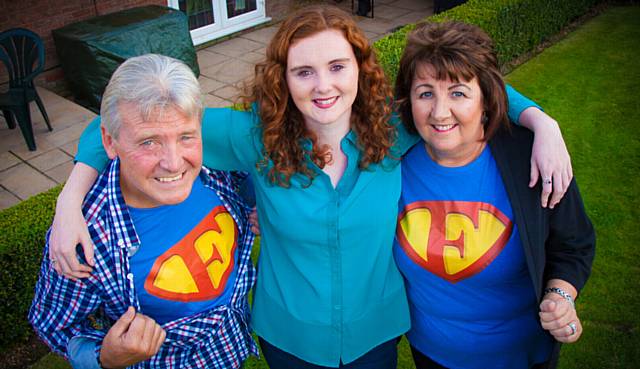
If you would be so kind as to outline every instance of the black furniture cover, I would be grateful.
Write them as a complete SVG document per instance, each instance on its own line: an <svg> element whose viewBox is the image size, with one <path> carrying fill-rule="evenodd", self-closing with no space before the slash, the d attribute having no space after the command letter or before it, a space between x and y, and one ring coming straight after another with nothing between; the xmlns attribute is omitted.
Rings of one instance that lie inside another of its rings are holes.
<svg viewBox="0 0 640 369"><path fill-rule="evenodd" d="M199 70L196 54L189 31L187 16L179 10L154 5L129 9L96 17L62 27L53 31L53 35L58 55L71 90L78 102L95 112L99 112L102 95L112 74L118 66L128 58L149 53L166 55L183 61L199 76Z"/></svg>

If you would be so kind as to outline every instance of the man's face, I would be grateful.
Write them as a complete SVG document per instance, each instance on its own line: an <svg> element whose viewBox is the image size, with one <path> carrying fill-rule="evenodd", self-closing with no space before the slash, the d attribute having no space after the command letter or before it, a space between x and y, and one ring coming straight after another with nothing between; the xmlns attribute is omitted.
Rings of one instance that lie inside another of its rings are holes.
<svg viewBox="0 0 640 369"><path fill-rule="evenodd" d="M140 208L148 208L179 203L185 200L191 192L192 185L198 176L202 163L202 151L200 123L199 116L189 118L177 109L169 107L156 111L145 121L132 103L121 103L118 107L122 121L117 140L102 128L103 144L110 158L120 157L120 183L125 202L130 206Z"/></svg>

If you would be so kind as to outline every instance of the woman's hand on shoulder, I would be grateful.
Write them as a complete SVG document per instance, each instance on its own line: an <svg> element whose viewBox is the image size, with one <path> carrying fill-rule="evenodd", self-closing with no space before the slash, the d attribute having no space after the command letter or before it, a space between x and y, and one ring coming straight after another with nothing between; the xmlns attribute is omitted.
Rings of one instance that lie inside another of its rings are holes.
<svg viewBox="0 0 640 369"><path fill-rule="evenodd" d="M256 236L260 236L261 233L260 230L259 220L257 212L257 208L254 206L251 213L249 215L249 221L251 225L251 230Z"/></svg>
<svg viewBox="0 0 640 369"><path fill-rule="evenodd" d="M89 277L92 270L94 255L93 245L83 216L81 210L73 206L64 205L56 207L56 213L53 221L49 238L49 255L53 268L60 274L74 280ZM88 264L81 264L78 259L76 249L77 244L81 245Z"/></svg>
<svg viewBox="0 0 640 369"><path fill-rule="evenodd" d="M97 178L97 171L91 167L78 162L74 167L57 200L56 210L49 237L49 259L56 272L71 279L85 278L90 275L94 261L94 248L82 211L82 203L85 196ZM81 264L77 256L76 247L79 243L82 248L87 264Z"/></svg>
<svg viewBox="0 0 640 369"><path fill-rule="evenodd" d="M558 123L548 115L540 110L532 107L525 110L520 117L520 123L534 132L534 140L531 158L531 169L529 187L534 187L539 179L542 183L541 206L554 208L560 201L566 192L573 177L571 159L562 136Z"/></svg>

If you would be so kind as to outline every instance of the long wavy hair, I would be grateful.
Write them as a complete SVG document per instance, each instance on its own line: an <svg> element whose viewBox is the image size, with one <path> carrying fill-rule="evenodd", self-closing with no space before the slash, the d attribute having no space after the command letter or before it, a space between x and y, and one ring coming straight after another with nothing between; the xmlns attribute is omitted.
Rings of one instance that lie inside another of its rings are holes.
<svg viewBox="0 0 640 369"><path fill-rule="evenodd" d="M351 16L337 8L329 6L314 6L301 9L284 20L268 46L266 52L266 61L256 64L254 80L249 84L246 96L240 97L247 108L256 102L261 123L263 147L263 158L255 165L260 172L267 171L268 179L273 183L283 187L289 187L291 178L295 173L300 173L308 178L309 186L316 174L304 158L308 158L322 169L330 160L329 146L318 147L316 135L305 127L303 116L292 100L287 86L286 77L288 51L293 43L326 30L339 30L352 47L359 68L358 85L358 92L353 105L350 124L357 137L357 144L361 154L359 166L366 169L371 164L381 162L389 153L395 139L395 129L388 123L391 112L391 91L382 69L377 62L375 54L362 30L356 25ZM305 139L311 140L312 144L311 148L307 148L302 144Z"/></svg>

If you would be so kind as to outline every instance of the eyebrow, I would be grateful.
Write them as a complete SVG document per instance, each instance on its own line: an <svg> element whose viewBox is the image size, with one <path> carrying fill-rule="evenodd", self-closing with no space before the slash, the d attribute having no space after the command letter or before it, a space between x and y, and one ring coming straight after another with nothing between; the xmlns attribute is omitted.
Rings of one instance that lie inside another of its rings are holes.
<svg viewBox="0 0 640 369"><path fill-rule="evenodd" d="M463 83L456 83L448 88L448 90L450 90L459 87L463 87L469 90L471 90L471 88L465 84Z"/></svg>
<svg viewBox="0 0 640 369"><path fill-rule="evenodd" d="M328 65L335 64L333 63L338 63L343 62L341 63L347 62L351 60L351 58L347 57L343 58L340 58L329 61ZM301 69L313 68L309 65L302 65L300 66L296 66L289 69L289 71L293 72Z"/></svg>
<svg viewBox="0 0 640 369"><path fill-rule="evenodd" d="M463 87L469 90L471 90L471 88L465 84L463 83L457 83L453 85L449 87L448 86L448 90L454 89L459 87ZM434 88L434 86L428 83L425 83L418 85L413 89L417 89L416 90L421 87L432 88Z"/></svg>

